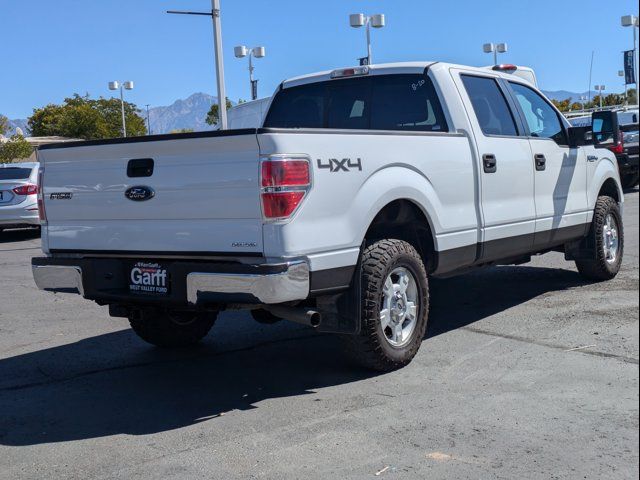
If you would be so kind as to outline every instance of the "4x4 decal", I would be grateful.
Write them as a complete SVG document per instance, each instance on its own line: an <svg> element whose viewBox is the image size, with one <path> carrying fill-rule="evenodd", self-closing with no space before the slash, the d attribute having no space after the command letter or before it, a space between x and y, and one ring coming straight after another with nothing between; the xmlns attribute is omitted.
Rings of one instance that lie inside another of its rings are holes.
<svg viewBox="0 0 640 480"><path fill-rule="evenodd" d="M340 160L336 159L328 159L326 164L320 159L317 160L317 164L319 169L329 169L331 173L344 172L348 172L353 169L357 169L358 171L362 171L362 161L359 157L356 161L349 158L345 158Z"/></svg>

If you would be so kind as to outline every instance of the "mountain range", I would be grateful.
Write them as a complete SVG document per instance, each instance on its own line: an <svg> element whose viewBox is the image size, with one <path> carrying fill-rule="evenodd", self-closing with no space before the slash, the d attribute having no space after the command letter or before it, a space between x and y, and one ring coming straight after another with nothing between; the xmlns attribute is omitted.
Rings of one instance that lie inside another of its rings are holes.
<svg viewBox="0 0 640 480"><path fill-rule="evenodd" d="M158 134L168 133L175 130L188 129L196 131L205 131L213 128L204 121L211 106L217 102L217 97L201 92L195 93L184 99L180 99L168 106L157 106L149 109L149 114L151 133ZM581 96L589 97L589 92L577 93L564 90L548 91L542 91L549 99L560 100L570 98L574 101L580 101ZM10 120L9 136L15 133L16 128L20 128L28 134L27 119ZM598 93L591 91L591 99ZM146 111L141 111L141 115L146 118Z"/></svg>
<svg viewBox="0 0 640 480"><path fill-rule="evenodd" d="M168 106L162 106L150 108L149 113L150 127L151 133L156 134L168 133L174 130L190 129L196 131L202 131L211 130L212 126L208 125L205 121L212 104L217 103L217 97L204 93L193 93L188 98L178 100ZM146 112L141 112L144 117Z"/></svg>
<svg viewBox="0 0 640 480"><path fill-rule="evenodd" d="M580 102L580 98L583 97L592 98L599 94L596 91L577 93L564 90L553 91L541 90L549 99L560 101L570 98L575 102ZM605 97L607 93L605 90Z"/></svg>

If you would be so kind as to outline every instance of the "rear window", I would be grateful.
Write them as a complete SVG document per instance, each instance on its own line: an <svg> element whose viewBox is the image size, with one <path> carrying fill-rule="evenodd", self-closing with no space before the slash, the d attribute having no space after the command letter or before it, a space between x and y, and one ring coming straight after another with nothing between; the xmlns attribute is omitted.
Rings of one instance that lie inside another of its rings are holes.
<svg viewBox="0 0 640 480"><path fill-rule="evenodd" d="M11 167L9 168L0 168L0 180L20 180L27 179L31 176L32 169L26 168Z"/></svg>
<svg viewBox="0 0 640 480"><path fill-rule="evenodd" d="M284 89L276 95L265 122L266 128L307 128L356 129L447 132L448 129L442 108L431 80L423 74L401 74L355 78L329 81Z"/></svg>
<svg viewBox="0 0 640 480"><path fill-rule="evenodd" d="M479 124L482 130L485 135L517 136L518 134L513 116L507 102L496 81L492 78L467 75L462 75L462 80L469 96Z"/></svg>

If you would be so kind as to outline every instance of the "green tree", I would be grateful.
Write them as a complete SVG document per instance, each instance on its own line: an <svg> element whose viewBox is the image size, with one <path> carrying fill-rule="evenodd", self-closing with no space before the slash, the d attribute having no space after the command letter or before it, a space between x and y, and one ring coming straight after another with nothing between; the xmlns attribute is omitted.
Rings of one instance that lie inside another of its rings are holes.
<svg viewBox="0 0 640 480"><path fill-rule="evenodd" d="M9 128L9 119L5 116L1 114L0 115L0 135L5 135Z"/></svg>
<svg viewBox="0 0 640 480"><path fill-rule="evenodd" d="M169 133L171 134L190 133L194 132L194 130L190 128L182 128L180 129L175 129L170 131Z"/></svg>
<svg viewBox="0 0 640 480"><path fill-rule="evenodd" d="M33 153L33 147L20 135L14 135L6 142L0 143L0 163L9 163L15 160L26 159Z"/></svg>
<svg viewBox="0 0 640 480"><path fill-rule="evenodd" d="M567 99L559 101L554 99L551 100L554 105L562 112L565 112L569 110L571 103L571 98L567 98Z"/></svg>
<svg viewBox="0 0 640 480"><path fill-rule="evenodd" d="M638 102L637 91L635 88L629 88L627 92L627 101L629 105L637 105Z"/></svg>
<svg viewBox="0 0 640 480"><path fill-rule="evenodd" d="M209 111L205 120L207 124L212 125L217 125L219 121L219 105L216 103L211 106ZM233 106L231 102L227 96L226 101L226 109L229 110Z"/></svg>
<svg viewBox="0 0 640 480"><path fill-rule="evenodd" d="M121 104L119 99L113 98L107 99L103 98L91 99L88 95L82 96L74 93L74 97L66 98L61 105L51 104L38 109L34 109L33 115L28 119L29 128L33 136L59 136L89 140L98 139L114 138L122 136L121 117ZM139 110L134 103L125 102L125 115L127 131L127 136L138 136L146 134L146 126L144 118L138 114Z"/></svg>

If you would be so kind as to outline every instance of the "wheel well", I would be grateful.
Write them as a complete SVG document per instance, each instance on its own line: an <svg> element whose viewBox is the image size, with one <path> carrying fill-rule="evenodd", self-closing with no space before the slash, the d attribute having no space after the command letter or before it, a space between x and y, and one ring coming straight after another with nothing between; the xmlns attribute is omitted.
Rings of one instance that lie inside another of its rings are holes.
<svg viewBox="0 0 640 480"><path fill-rule="evenodd" d="M621 199L620 198L619 190L617 185L614 179L608 178L604 183L601 188L598 196L609 196L615 200L619 203Z"/></svg>
<svg viewBox="0 0 640 480"><path fill-rule="evenodd" d="M381 239L390 238L403 240L414 246L423 259L427 272L432 272L437 266L435 255L434 241L431 228L426 216L416 204L408 200L397 200L388 204L376 215L365 236L365 243L370 244Z"/></svg>

